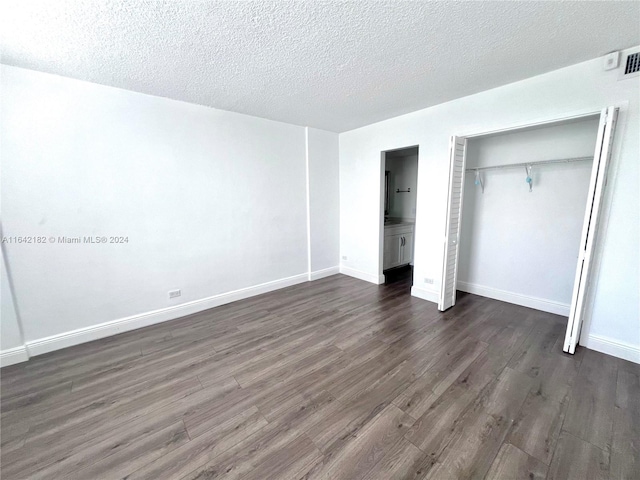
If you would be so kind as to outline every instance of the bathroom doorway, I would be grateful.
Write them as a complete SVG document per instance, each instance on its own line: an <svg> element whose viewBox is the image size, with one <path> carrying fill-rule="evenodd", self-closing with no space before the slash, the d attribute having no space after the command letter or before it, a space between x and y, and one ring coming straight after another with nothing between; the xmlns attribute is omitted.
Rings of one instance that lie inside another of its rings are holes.
<svg viewBox="0 0 640 480"><path fill-rule="evenodd" d="M382 189L381 196L380 275L385 277L385 284L400 279L406 282L406 276L410 274L412 283L412 274L414 259L414 245L417 203L418 156L419 151L418 145L382 152L381 159L381 181Z"/></svg>

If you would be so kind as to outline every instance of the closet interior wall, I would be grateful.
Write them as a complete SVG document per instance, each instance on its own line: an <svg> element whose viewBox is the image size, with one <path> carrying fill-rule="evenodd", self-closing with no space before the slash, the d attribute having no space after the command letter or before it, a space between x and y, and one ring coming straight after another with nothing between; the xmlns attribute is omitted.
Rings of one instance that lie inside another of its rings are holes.
<svg viewBox="0 0 640 480"><path fill-rule="evenodd" d="M599 119L595 117L566 123L468 139L466 169L568 158L591 157L588 161L532 166L532 192L525 180L527 175L524 167L497 169L480 172L484 189L475 184L475 172L466 172L457 289L568 316L576 267Z"/></svg>

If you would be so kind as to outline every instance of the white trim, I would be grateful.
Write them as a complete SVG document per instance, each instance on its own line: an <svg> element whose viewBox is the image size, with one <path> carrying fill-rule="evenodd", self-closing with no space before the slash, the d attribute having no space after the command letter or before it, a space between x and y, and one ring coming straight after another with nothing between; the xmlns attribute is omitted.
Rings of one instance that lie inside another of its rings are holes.
<svg viewBox="0 0 640 480"><path fill-rule="evenodd" d="M423 289L412 285L411 290L411 295L418 298L438 304L439 299L439 292L430 290Z"/></svg>
<svg viewBox="0 0 640 480"><path fill-rule="evenodd" d="M631 344L603 336L593 334L589 334L581 345L587 348L603 353L639 364L640 364L640 346Z"/></svg>
<svg viewBox="0 0 640 480"><path fill-rule="evenodd" d="M377 284L384 284L385 279L384 275L378 275L372 274L351 268L340 265L340 273L362 280L372 283Z"/></svg>
<svg viewBox="0 0 640 480"><path fill-rule="evenodd" d="M30 356L36 356L56 350L103 338L155 324L171 320L229 303L308 281L308 273L297 275L217 295L179 305L156 310L115 320L92 326L71 331L32 341L26 342L27 351Z"/></svg>
<svg viewBox="0 0 640 480"><path fill-rule="evenodd" d="M522 123L513 124L509 126L492 130L472 131L471 133L459 134L457 136L469 138L473 138L510 132L524 129L540 127L538 128L550 127L555 124L568 122L585 120L591 117L597 117L601 114L601 109L595 110L587 109L560 117L544 117L538 120Z"/></svg>
<svg viewBox="0 0 640 480"><path fill-rule="evenodd" d="M498 289L481 285L458 281L457 284L457 289L461 291L486 297L539 310L546 312L563 316L569 316L570 305L562 303Z"/></svg>
<svg viewBox="0 0 640 480"><path fill-rule="evenodd" d="M385 212L385 202L386 198L385 193L386 150L380 153L380 172L379 177L380 181L379 188L379 208L378 212L379 216L378 227L378 284L385 284L384 271L384 248L385 228L384 224ZM381 277L383 281L379 281Z"/></svg>
<svg viewBox="0 0 640 480"><path fill-rule="evenodd" d="M0 367L4 367L23 362L27 361L29 359L29 355L26 346L22 345L23 346L16 347L2 351L0 351Z"/></svg>
<svg viewBox="0 0 640 480"><path fill-rule="evenodd" d="M314 281L323 278L338 274L340 273L340 268L341 267L337 266L332 267L312 272L309 272L308 281Z"/></svg>

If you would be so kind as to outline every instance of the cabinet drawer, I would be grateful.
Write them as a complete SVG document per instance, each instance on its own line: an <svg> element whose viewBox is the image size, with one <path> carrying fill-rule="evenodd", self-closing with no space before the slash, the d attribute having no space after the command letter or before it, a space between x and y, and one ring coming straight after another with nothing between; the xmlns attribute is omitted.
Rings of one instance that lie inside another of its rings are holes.
<svg viewBox="0 0 640 480"><path fill-rule="evenodd" d="M412 234L414 230L414 225L390 225L385 227L385 236L390 236L402 234Z"/></svg>

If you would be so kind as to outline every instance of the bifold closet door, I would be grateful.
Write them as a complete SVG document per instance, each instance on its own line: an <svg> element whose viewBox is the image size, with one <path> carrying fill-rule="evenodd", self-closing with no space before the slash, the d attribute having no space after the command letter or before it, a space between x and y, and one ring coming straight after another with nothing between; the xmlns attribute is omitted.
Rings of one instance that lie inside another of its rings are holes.
<svg viewBox="0 0 640 480"><path fill-rule="evenodd" d="M449 183L446 224L445 229L443 271L439 298L438 309L443 311L455 305L458 266L459 244L464 187L467 138L452 136L450 143L450 162Z"/></svg>
<svg viewBox="0 0 640 480"><path fill-rule="evenodd" d="M580 248L570 311L563 350L568 353L574 354L579 340L584 315L586 295L590 284L594 250L602 201L606 184L608 167L618 112L617 108L608 106L601 114L590 182L586 209L581 238Z"/></svg>

